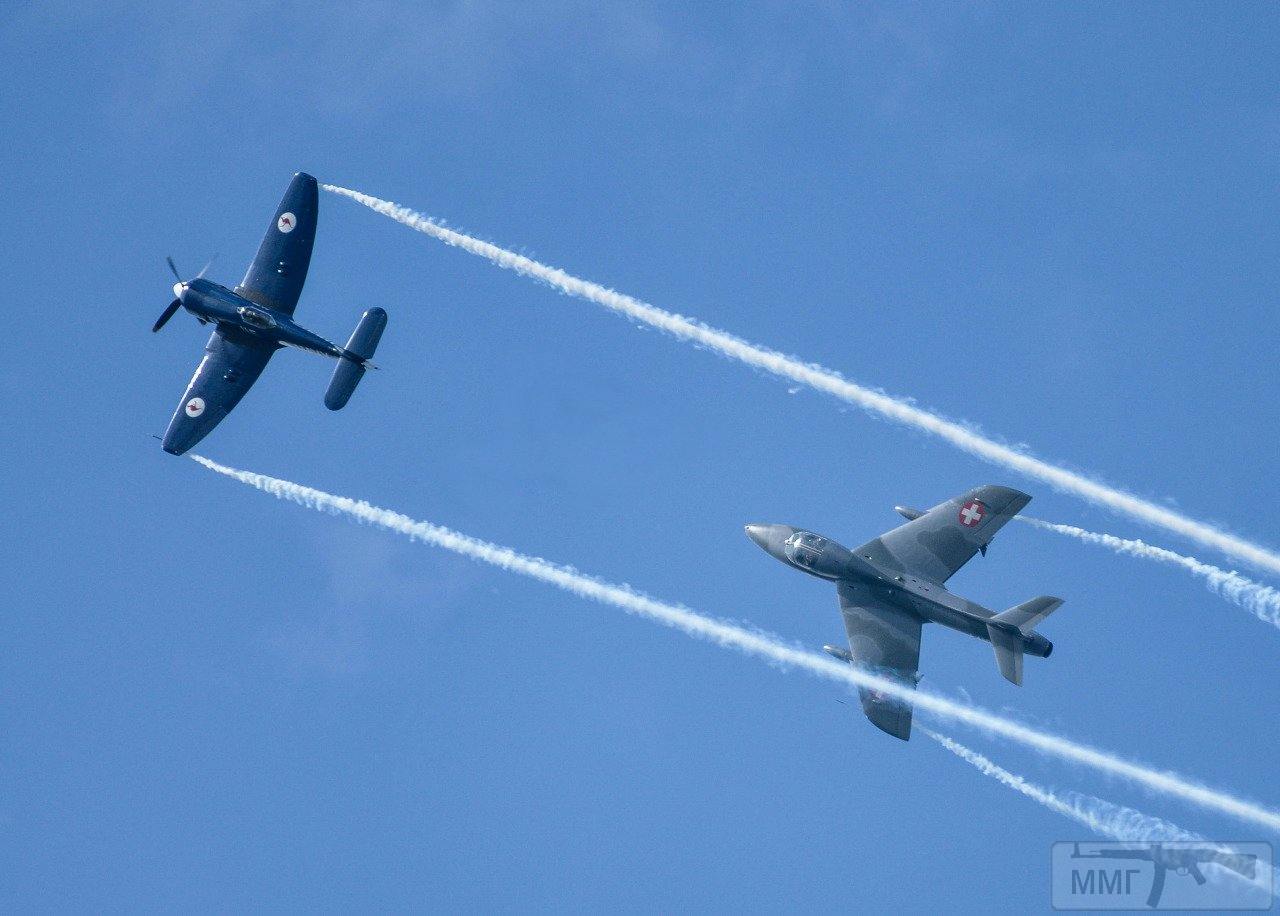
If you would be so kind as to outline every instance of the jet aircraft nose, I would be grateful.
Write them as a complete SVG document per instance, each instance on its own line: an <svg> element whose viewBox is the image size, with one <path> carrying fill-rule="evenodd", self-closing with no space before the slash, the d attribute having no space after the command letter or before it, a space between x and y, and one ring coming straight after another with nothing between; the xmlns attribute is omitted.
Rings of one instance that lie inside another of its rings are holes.
<svg viewBox="0 0 1280 916"><path fill-rule="evenodd" d="M777 558L784 558L784 542L797 530L790 526L779 524L750 524L745 526L745 532L750 539L769 554Z"/></svg>

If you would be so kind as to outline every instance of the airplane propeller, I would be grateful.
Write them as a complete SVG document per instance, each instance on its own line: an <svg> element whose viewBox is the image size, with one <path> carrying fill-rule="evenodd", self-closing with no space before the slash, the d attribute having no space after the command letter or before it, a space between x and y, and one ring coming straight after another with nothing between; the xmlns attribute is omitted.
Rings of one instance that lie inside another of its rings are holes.
<svg viewBox="0 0 1280 916"><path fill-rule="evenodd" d="M174 299L167 307L153 326L152 331L154 333L159 331L170 319L175 314L182 304L180 299Z"/></svg>
<svg viewBox="0 0 1280 916"><path fill-rule="evenodd" d="M188 282L183 280L171 256L167 256L166 261L172 273L178 281L174 286L175 299L169 304L153 326L152 333L157 332L169 321L182 305L181 296ZM197 275L196 279L202 278L213 262L216 256L208 261Z"/></svg>

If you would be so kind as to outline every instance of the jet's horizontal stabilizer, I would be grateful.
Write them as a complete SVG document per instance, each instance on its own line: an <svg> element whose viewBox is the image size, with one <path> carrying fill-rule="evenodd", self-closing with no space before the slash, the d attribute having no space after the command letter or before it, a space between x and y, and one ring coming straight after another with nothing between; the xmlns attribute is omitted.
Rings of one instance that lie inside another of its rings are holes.
<svg viewBox="0 0 1280 916"><path fill-rule="evenodd" d="M1011 625L1016 628L1024 634L1031 632L1037 624L1062 605L1064 600L1050 596L1039 596L1005 611L992 618L993 622Z"/></svg>
<svg viewBox="0 0 1280 916"><path fill-rule="evenodd" d="M373 356L387 322L387 313L383 309L376 307L365 312L344 349L344 355L340 357L325 396L325 405L331 410L338 410L345 406L363 375L368 361Z"/></svg>

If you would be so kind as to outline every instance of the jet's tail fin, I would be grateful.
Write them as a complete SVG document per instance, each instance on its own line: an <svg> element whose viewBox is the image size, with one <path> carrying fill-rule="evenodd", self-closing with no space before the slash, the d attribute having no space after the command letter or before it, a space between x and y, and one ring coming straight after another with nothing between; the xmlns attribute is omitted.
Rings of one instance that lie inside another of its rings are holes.
<svg viewBox="0 0 1280 916"><path fill-rule="evenodd" d="M387 322L387 314L382 308L374 307L365 312L344 349L325 395L325 404L331 410L338 410L345 406L363 375L369 359L373 356Z"/></svg>
<svg viewBox="0 0 1280 916"><path fill-rule="evenodd" d="M1022 685L1024 652L1021 636L1015 632L988 625L989 637L994 649L998 667L1002 675L1008 680L1018 686Z"/></svg>
<svg viewBox="0 0 1280 916"><path fill-rule="evenodd" d="M1028 651L1040 657L1047 657L1052 650L1052 644L1041 635L1033 632L1036 625L1063 604L1062 599L1050 596L1039 596L994 616L987 623L988 634L995 653L998 666L1002 675L1017 686L1022 684L1024 654Z"/></svg>
<svg viewBox="0 0 1280 916"><path fill-rule="evenodd" d="M1036 625L1064 603L1062 599L1050 596L1039 596L1005 611L992 618L994 622L1011 625L1024 634L1030 633Z"/></svg>

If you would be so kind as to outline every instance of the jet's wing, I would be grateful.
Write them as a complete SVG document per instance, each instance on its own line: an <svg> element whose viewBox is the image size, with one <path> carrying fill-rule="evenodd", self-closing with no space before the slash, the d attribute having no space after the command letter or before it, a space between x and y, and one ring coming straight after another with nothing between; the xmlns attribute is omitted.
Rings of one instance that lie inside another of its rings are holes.
<svg viewBox="0 0 1280 916"><path fill-rule="evenodd" d="M318 208L318 193L316 179L301 171L294 176L260 244L257 254L235 292L258 304L289 315L294 312L307 275L317 226Z"/></svg>
<svg viewBox="0 0 1280 916"><path fill-rule="evenodd" d="M915 689L921 641L922 618L873 596L869 586L841 581L838 585L839 600L854 664L882 677L899 682L906 689ZM910 702L860 686L859 693L865 714L878 728L902 740L909 740L913 708Z"/></svg>
<svg viewBox="0 0 1280 916"><path fill-rule="evenodd" d="M205 354L176 409L163 439L163 450L176 455L182 454L202 440L236 405L262 372L277 346L246 338L233 338L216 329L207 343Z"/></svg>
<svg viewBox="0 0 1280 916"><path fill-rule="evenodd" d="M993 536L1031 500L1030 495L1002 486L989 485L976 488L938 505L916 518L857 548L856 553L885 567L940 584L945 582L980 550L985 549Z"/></svg>

